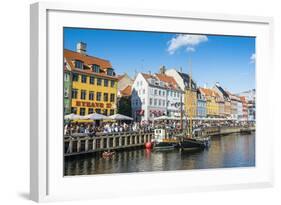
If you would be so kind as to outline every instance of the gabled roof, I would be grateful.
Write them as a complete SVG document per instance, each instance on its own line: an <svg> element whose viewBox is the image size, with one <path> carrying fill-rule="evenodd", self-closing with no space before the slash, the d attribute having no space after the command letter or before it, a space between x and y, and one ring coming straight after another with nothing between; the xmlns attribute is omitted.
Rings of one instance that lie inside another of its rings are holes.
<svg viewBox="0 0 281 205"><path fill-rule="evenodd" d="M133 86L129 85L127 87L120 91L120 94L123 96L130 96L132 91L132 87Z"/></svg>
<svg viewBox="0 0 281 205"><path fill-rule="evenodd" d="M180 75L184 82L184 86L187 88L191 87L189 86L190 84L190 76L188 74L181 72L177 71L178 74ZM191 79L191 85L192 83L195 87L195 90L197 86L193 79Z"/></svg>
<svg viewBox="0 0 281 205"><path fill-rule="evenodd" d="M174 89L178 90L179 88L179 86L173 77L169 76L165 74L156 74L155 76L161 81L165 83L166 83L166 87L173 89Z"/></svg>
<svg viewBox="0 0 281 205"><path fill-rule="evenodd" d="M224 98L229 99L230 97L226 91L220 86L219 85L215 85L222 94L223 94Z"/></svg>
<svg viewBox="0 0 281 205"><path fill-rule="evenodd" d="M218 93L212 89L208 88L199 88L200 92L201 92L206 96L216 97L220 97Z"/></svg>

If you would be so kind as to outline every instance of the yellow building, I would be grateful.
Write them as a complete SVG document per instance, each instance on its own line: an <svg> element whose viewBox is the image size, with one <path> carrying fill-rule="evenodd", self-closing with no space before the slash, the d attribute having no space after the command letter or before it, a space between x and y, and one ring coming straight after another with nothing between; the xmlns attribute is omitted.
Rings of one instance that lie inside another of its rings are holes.
<svg viewBox="0 0 281 205"><path fill-rule="evenodd" d="M106 115L112 115L116 113L117 107L117 84L118 82L111 64L109 61L99 58L87 55L86 52L86 44L81 42L77 44L77 52L65 49L64 52L64 60L65 64L71 71L71 113L73 113L81 115L85 115L93 113L98 113Z"/></svg>
<svg viewBox="0 0 281 205"><path fill-rule="evenodd" d="M205 96L206 100L206 107L207 117L218 117L220 113L220 109L219 102L218 100L219 96L214 90L207 88L199 88L201 93Z"/></svg>
<svg viewBox="0 0 281 205"><path fill-rule="evenodd" d="M188 117L196 117L197 115L197 93L195 89L190 89L187 87L186 86L184 97L184 107L185 113L186 113Z"/></svg>

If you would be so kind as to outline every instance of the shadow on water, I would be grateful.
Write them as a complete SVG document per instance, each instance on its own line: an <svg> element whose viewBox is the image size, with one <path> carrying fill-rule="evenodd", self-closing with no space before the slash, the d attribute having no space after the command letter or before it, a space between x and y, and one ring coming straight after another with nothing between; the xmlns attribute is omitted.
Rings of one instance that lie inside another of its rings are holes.
<svg viewBox="0 0 281 205"><path fill-rule="evenodd" d="M202 150L183 151L179 149L161 151L157 151L142 149L135 149L123 151L118 151L112 158L102 158L101 153L83 155L79 156L67 157L65 159L65 168L64 172L66 176L77 175L103 174L118 173L142 172L159 171L179 170L202 169L217 168L244 167L255 166L255 133L245 135L241 135L236 133L224 136L219 136L212 138L210 149Z"/></svg>

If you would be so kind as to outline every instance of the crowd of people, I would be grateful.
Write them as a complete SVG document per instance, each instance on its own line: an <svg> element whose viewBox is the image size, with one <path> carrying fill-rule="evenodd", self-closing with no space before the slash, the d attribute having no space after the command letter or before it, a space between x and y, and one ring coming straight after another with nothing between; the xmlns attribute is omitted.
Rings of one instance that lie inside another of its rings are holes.
<svg viewBox="0 0 281 205"><path fill-rule="evenodd" d="M64 135L66 136L78 134L85 134L92 137L98 134L118 133L121 132L151 132L155 129L159 128L163 128L173 130L180 130L181 126L180 122L176 121L159 121L157 122L101 122L97 124L94 122L89 123L69 122L65 124L64 129ZM255 122L245 121L206 121L193 121L193 129L199 129L197 128L203 129L207 127L232 127L241 126L246 127L253 126ZM189 128L189 124L184 121L182 128Z"/></svg>
<svg viewBox="0 0 281 205"><path fill-rule="evenodd" d="M69 122L65 124L64 129L64 135L82 134L86 134L90 136L94 136L98 133L100 134L104 133L105 134L109 133L128 132L140 132L138 131L148 132L153 130L151 125L146 123L132 122L134 123L118 122L120 123L114 122L107 122L101 123L98 125L93 122L94 123L85 123L73 122Z"/></svg>

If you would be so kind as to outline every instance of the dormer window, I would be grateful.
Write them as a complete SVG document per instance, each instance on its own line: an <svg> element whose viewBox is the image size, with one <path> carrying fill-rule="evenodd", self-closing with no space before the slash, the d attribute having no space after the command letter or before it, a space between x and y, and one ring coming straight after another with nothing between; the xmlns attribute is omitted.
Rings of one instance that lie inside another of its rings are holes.
<svg viewBox="0 0 281 205"><path fill-rule="evenodd" d="M92 67L92 71L96 73L100 73L100 66L96 64L93 64Z"/></svg>
<svg viewBox="0 0 281 205"><path fill-rule="evenodd" d="M79 60L75 60L75 68L83 69L83 62Z"/></svg>
<svg viewBox="0 0 281 205"><path fill-rule="evenodd" d="M108 68L107 71L107 75L112 76L113 76L113 69L112 68Z"/></svg>

